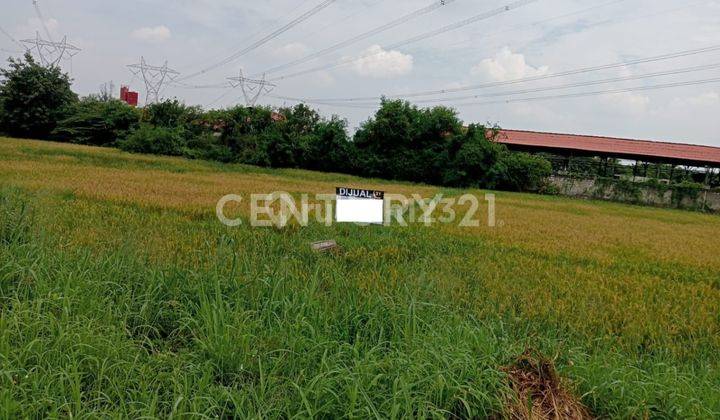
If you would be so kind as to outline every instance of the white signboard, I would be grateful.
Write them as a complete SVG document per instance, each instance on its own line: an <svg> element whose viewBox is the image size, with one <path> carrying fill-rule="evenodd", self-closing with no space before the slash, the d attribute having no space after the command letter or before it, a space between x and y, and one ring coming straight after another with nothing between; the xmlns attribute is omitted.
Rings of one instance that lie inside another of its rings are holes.
<svg viewBox="0 0 720 420"><path fill-rule="evenodd" d="M384 192L378 191L339 187L336 190L336 209L335 214L337 223L355 223L378 224L383 224L384 208Z"/></svg>

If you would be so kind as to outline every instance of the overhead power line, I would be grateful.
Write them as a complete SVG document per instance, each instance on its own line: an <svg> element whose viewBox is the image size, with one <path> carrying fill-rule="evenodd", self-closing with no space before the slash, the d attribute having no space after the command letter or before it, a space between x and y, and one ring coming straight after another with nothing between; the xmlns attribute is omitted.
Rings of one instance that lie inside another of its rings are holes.
<svg viewBox="0 0 720 420"><path fill-rule="evenodd" d="M712 78L708 79L703 79L636 87L630 88L614 89L572 93L544 96L476 102L456 103L451 105L455 107L468 106L476 106L522 102L527 102L557 99L576 98L594 96L639 92L689 86L702 85L716 83L720 83L720 78ZM302 98L296 98L270 95L270 97L277 99L295 102L327 106L363 109L374 109L378 107L378 104L361 103L332 103L320 101L306 100Z"/></svg>
<svg viewBox="0 0 720 420"><path fill-rule="evenodd" d="M324 0L313 8L295 19L245 48L238 51L226 58L201 70L183 77L179 81L187 80L204 74L210 71L228 64L236 60L242 56L258 48L272 40L315 15L338 0Z"/></svg>
<svg viewBox="0 0 720 420"><path fill-rule="evenodd" d="M456 1L457 0L440 0L434 2L430 5L414 11L399 18L341 42L335 44L327 48L290 62L268 69L263 73L275 73L300 64L305 63L356 43L360 41L371 37L401 25L421 16L428 14L438 9Z"/></svg>
<svg viewBox="0 0 720 420"><path fill-rule="evenodd" d="M27 48L16 39L8 32L1 27L0 28L0 32L1 32L7 37L15 44L24 50Z"/></svg>
<svg viewBox="0 0 720 420"><path fill-rule="evenodd" d="M37 0L33 0L33 5L37 16L44 30L46 35L51 42L54 42L51 34L45 22L45 20L40 10L39 5Z"/></svg>
<svg viewBox="0 0 720 420"><path fill-rule="evenodd" d="M502 35L510 33L515 35L520 31L526 28L530 28L551 22L583 14L611 6L628 1L629 0L612 0L607 2L593 5L593 6L545 18L539 20L510 27L505 27L501 30L489 32L484 27L482 32L471 33L462 40L451 43L443 43L441 50L433 53L434 61L445 62L448 56L461 55L469 58L473 56L470 53L487 50L489 46L494 45L478 41L482 40L496 38L503 36L501 41L503 45L507 45L507 38ZM482 45L476 48L469 48L465 47L457 48L449 48L454 46L467 44ZM589 26L597 26L598 24Z"/></svg>
<svg viewBox="0 0 720 420"><path fill-rule="evenodd" d="M536 26L540 24L584 13L600 8L623 2L628 0L617 0L592 6L585 9L537 21L529 24L521 25L488 34L486 32L470 34L466 39L445 45L444 46L443 52L448 52L447 47L451 47L476 42L478 37L486 38L491 37L495 37L502 34L515 32L526 27ZM698 1L696 2L689 2L679 7L675 7L644 14L607 18L601 21L586 24L582 27L585 30L602 26L610 26L628 22L635 21L657 16L677 12L689 8L695 8L706 1ZM465 53L469 50L464 48L454 48L449 50L460 54Z"/></svg>
<svg viewBox="0 0 720 420"><path fill-rule="evenodd" d="M11 50L3 48L0 48L0 51L11 54L21 54L24 52L16 50Z"/></svg>
<svg viewBox="0 0 720 420"><path fill-rule="evenodd" d="M527 89L506 92L492 93L468 96L433 99L428 99L416 101L413 103L429 103L450 102L462 100L492 97L517 95L575 88L606 84L620 82L637 80L696 72L716 69L720 68L720 63L703 65L651 73L589 81Z"/></svg>
<svg viewBox="0 0 720 420"><path fill-rule="evenodd" d="M227 96L233 91L229 90L217 97L210 102L206 103L203 107L203 108L207 108L206 109L212 106Z"/></svg>
<svg viewBox="0 0 720 420"><path fill-rule="evenodd" d="M176 81L169 83L175 87L189 89L218 89L231 88L233 87L230 82L226 82L210 84L201 84L203 85L190 84L183 82Z"/></svg>
<svg viewBox="0 0 720 420"><path fill-rule="evenodd" d="M237 44L241 44L243 45L248 44L253 40L265 33L272 27L276 26L279 22L284 21L284 17L282 18L277 18L272 25L265 25L257 31L246 37L242 42L238 41ZM302 9L304 6L312 0L302 0L297 6L292 8L286 15L290 16L294 15L297 11ZM211 58L207 58L203 63L211 63L226 58L228 53L224 52ZM179 68L180 73L187 70L191 70L200 66L195 62L188 65L184 65Z"/></svg>
<svg viewBox="0 0 720 420"><path fill-rule="evenodd" d="M315 100L311 99L288 96L274 95L266 95L270 98L286 101L307 104L338 107L345 108L371 109L377 108L378 104L376 103L372 104L368 103L359 104L361 103L336 103L324 102L320 100Z"/></svg>
<svg viewBox="0 0 720 420"><path fill-rule="evenodd" d="M396 49L416 42L440 35L463 27L513 10L535 2L540 0L519 0L490 11L482 13L452 24L430 31L421 34L403 41L383 47L384 50ZM283 76L279 76L269 80L273 81L282 80L312 73L356 62L360 60L378 55L380 52L366 53L358 57L351 57L341 59L337 62L312 68Z"/></svg>
<svg viewBox="0 0 720 420"><path fill-rule="evenodd" d="M701 54L720 51L720 45L715 45L702 48L679 51L661 55L595 66L585 67L560 72L528 77L518 78L505 81L481 83L452 88L424 91L409 93L375 96L340 98L321 98L311 99L330 103L339 102L371 101L379 100L383 97L390 99L405 98L412 98L426 96L432 96L476 90L488 88L505 86L523 83L550 79L581 74L630 66L680 58Z"/></svg>
<svg viewBox="0 0 720 420"><path fill-rule="evenodd" d="M367 11L372 9L380 3L386 0L372 0L369 2L360 2L361 8L355 10L341 18L333 19L328 24L316 27L315 26L311 32L305 33L294 39L297 43L308 39L315 38L320 34L325 35L329 28L344 24L346 22Z"/></svg>
<svg viewBox="0 0 720 420"><path fill-rule="evenodd" d="M544 96L493 101L462 103L455 104L455 106L467 106L484 105L519 102L529 102L556 99L575 98L591 96L607 95L623 93L631 93L645 91L656 90L680 87L709 84L716 83L720 83L720 78L711 78L696 80L670 83L630 88L584 92L548 96Z"/></svg>

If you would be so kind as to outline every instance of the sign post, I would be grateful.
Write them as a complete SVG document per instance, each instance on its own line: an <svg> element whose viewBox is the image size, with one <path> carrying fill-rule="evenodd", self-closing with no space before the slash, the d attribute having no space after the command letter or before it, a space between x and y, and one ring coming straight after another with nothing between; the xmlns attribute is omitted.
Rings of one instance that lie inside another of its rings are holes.
<svg viewBox="0 0 720 420"><path fill-rule="evenodd" d="M350 188L344 187L338 187L336 190L336 222L343 223L383 224L384 220L384 192L380 191Z"/></svg>

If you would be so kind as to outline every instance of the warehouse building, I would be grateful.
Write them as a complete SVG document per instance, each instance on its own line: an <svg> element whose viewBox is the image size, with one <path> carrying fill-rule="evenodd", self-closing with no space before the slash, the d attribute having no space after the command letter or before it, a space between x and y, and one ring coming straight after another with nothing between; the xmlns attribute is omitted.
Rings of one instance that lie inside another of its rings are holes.
<svg viewBox="0 0 720 420"><path fill-rule="evenodd" d="M697 182L713 185L720 183L720 147L607 137L514 130L501 130L495 140L512 150L544 155L550 159L556 172L563 172L575 167L584 167L605 175L618 177L630 173L634 179L642 180L649 178L672 180L683 174Z"/></svg>

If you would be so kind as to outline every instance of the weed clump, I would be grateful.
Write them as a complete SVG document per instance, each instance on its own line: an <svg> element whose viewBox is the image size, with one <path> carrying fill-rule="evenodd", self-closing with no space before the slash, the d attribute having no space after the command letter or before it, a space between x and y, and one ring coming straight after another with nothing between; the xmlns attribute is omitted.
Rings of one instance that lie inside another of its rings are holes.
<svg viewBox="0 0 720 420"><path fill-rule="evenodd" d="M507 403L507 417L520 420L533 419L593 419L588 410L569 390L564 387L561 379L557 373L552 361L528 349L511 365L503 369L508 376L514 395Z"/></svg>

